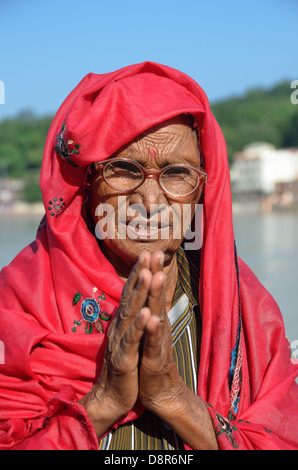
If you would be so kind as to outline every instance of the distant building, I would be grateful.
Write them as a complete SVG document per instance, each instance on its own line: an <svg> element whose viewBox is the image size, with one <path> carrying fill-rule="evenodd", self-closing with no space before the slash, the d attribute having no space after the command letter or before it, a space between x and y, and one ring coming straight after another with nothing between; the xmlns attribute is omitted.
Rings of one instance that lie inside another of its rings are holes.
<svg viewBox="0 0 298 470"><path fill-rule="evenodd" d="M265 142L259 142L248 145L243 151L234 155L234 162L230 170L233 198L239 202L251 200L251 201L262 200L271 196L281 197L283 193L292 191L297 192L298 184L298 148L280 149L275 149L273 145ZM294 202L295 196L287 200L292 199Z"/></svg>

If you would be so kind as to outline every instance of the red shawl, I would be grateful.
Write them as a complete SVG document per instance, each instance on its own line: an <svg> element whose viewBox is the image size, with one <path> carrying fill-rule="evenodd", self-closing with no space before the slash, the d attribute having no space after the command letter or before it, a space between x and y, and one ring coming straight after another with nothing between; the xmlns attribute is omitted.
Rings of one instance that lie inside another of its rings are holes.
<svg viewBox="0 0 298 470"><path fill-rule="evenodd" d="M0 339L4 355L0 369L0 449L98 449L98 440L84 408L76 402L90 390L100 371L106 344L106 332L117 307L123 286L113 267L102 254L95 238L88 230L81 214L86 196L85 183L90 163L107 158L122 146L153 125L182 113L193 113L199 124L201 147L209 177L204 196L204 235L201 259L200 306L203 329L198 380L198 393L208 406L221 449L298 449L298 412L297 367L292 362L280 311L273 299L243 262L235 260L230 184L225 142L202 89L186 75L168 67L146 62L103 75L89 74L77 86L60 107L49 131L45 147L41 175L41 185L45 209L45 216L37 232L36 240L22 251L0 274ZM82 317L88 302L100 308L102 333L91 331ZM126 423L142 413L142 408L138 405L121 420Z"/></svg>

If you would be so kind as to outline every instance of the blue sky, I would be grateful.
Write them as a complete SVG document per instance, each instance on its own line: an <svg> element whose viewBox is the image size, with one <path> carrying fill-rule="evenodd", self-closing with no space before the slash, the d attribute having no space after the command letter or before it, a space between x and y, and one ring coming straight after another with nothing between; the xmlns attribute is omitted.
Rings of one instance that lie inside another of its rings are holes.
<svg viewBox="0 0 298 470"><path fill-rule="evenodd" d="M239 0L190 1L176 0L121 0L0 0L0 80L5 84L5 103L0 105L0 119L14 115L23 109L31 109L38 114L54 113L72 88L89 72L105 73L130 64L150 60L166 64L187 73L204 88L212 102L233 95L240 95L249 88L257 86L272 86L282 80L298 80L298 0L251 0L246 2Z"/></svg>

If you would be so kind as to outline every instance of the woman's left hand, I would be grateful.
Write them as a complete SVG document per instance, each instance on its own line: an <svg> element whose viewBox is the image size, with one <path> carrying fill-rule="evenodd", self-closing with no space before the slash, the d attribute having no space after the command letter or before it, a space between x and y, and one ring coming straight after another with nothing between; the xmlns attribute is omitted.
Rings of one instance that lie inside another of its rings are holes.
<svg viewBox="0 0 298 470"><path fill-rule="evenodd" d="M144 407L156 414L170 426L174 429L184 442L194 449L218 449L217 441L209 413L203 400L186 386L180 375L174 360L172 336L169 321L167 316L164 284L165 276L161 268L159 255L153 254L150 261L152 276L147 303L150 313L146 326L142 354L139 376L139 397Z"/></svg>
<svg viewBox="0 0 298 470"><path fill-rule="evenodd" d="M183 399L184 391L186 386L181 378L174 360L172 337L166 310L166 303L164 285L165 277L160 264L160 256L153 254L150 260L150 266L152 274L151 284L147 301L147 305L150 311L150 316L146 326L139 377L139 397L145 408L150 410L160 416L164 414L164 410L169 409L170 402L177 406L178 400Z"/></svg>

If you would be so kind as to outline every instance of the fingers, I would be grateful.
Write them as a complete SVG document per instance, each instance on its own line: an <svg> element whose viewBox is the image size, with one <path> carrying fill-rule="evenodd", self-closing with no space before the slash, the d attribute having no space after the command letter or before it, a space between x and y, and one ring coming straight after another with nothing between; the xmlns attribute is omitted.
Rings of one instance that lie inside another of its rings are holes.
<svg viewBox="0 0 298 470"><path fill-rule="evenodd" d="M116 323L113 325L119 339L124 338L124 334L132 334L132 331L135 331L134 327L130 329L142 309L145 305L149 307L151 314L163 319L166 314L164 289L165 275L163 272L163 262L164 256L162 252L158 251L152 254L145 251L141 253L138 261L134 267L124 287L117 315L115 319Z"/></svg>
<svg viewBox="0 0 298 470"><path fill-rule="evenodd" d="M131 326L126 332L123 338L122 343L123 350L126 354L133 355L138 354L139 346L145 330L147 322L150 317L150 311L147 307L143 307L138 316Z"/></svg>
<svg viewBox="0 0 298 470"><path fill-rule="evenodd" d="M148 308L145 307L140 311L138 316L125 332L122 338L115 341L116 337L113 337L112 342L108 343L110 347L106 348L105 363L106 369L118 374L129 374L134 371L135 371L138 363L140 343L145 331L146 325L150 316L150 312Z"/></svg>
<svg viewBox="0 0 298 470"><path fill-rule="evenodd" d="M146 327L146 333L144 347L144 353L148 358L152 359L156 358L160 358L162 347L162 341L160 327L160 318L154 315L151 315L147 322Z"/></svg>
<svg viewBox="0 0 298 470"><path fill-rule="evenodd" d="M133 322L137 317L140 313L141 309L145 306L147 299L150 287L152 276L151 272L147 269L142 269L139 274L137 283L126 303L118 309L118 328L122 335L129 329Z"/></svg>
<svg viewBox="0 0 298 470"><path fill-rule="evenodd" d="M166 276L163 272L164 254L160 251L156 251L151 257L150 264L151 272L153 274L148 297L148 307L150 308L152 315L155 315L161 319L165 320L164 319L166 315L165 287Z"/></svg>
<svg viewBox="0 0 298 470"><path fill-rule="evenodd" d="M138 261L133 268L131 272L127 281L124 286L121 298L121 303L125 304L128 300L132 292L136 285L140 271L145 268L146 269L150 269L150 253L143 251L140 255Z"/></svg>
<svg viewBox="0 0 298 470"><path fill-rule="evenodd" d="M142 372L142 378L155 377L160 374L165 374L169 368L173 367L174 361L172 342L172 338L167 321L161 321L159 317L151 315L148 320L146 325L144 339L142 354L142 364L141 368Z"/></svg>
<svg viewBox="0 0 298 470"><path fill-rule="evenodd" d="M163 272L158 272L152 276L152 280L150 286L148 297L148 307L150 308L152 315L155 315L161 319L164 319L166 314L165 295L164 291L165 275Z"/></svg>
<svg viewBox="0 0 298 470"><path fill-rule="evenodd" d="M155 251L151 256L150 263L150 267L152 274L154 274L159 271L162 271L164 266L164 253L161 251Z"/></svg>
<svg viewBox="0 0 298 470"><path fill-rule="evenodd" d="M166 277L163 271L164 254L160 251L154 253L151 257L150 267L153 275L148 296L148 304L151 314L146 325L144 347L143 352L148 359L155 360L160 363L162 356L164 350L171 350L172 346L170 328L167 316L166 307L165 285Z"/></svg>
<svg viewBox="0 0 298 470"><path fill-rule="evenodd" d="M152 275L150 271L150 254L147 252L142 252L127 281L125 284L122 294L118 310L118 314L117 323L122 333L125 332L140 312L141 308L145 305L147 298L150 286Z"/></svg>

